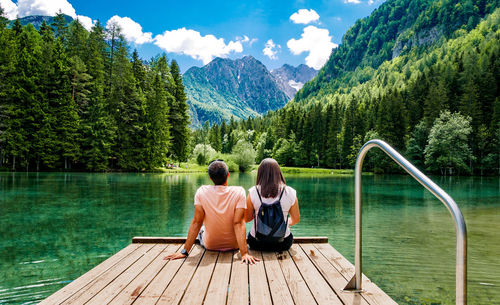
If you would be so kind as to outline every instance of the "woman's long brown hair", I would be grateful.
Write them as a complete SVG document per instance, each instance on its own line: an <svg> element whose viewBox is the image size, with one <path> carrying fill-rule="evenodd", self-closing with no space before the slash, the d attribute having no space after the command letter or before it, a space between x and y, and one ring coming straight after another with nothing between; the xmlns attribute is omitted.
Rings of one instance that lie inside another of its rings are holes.
<svg viewBox="0 0 500 305"><path fill-rule="evenodd" d="M278 163L277 161L271 158L267 158L262 160L258 168L256 185L260 187L261 196L265 198L273 198L278 196L280 185L286 183Z"/></svg>

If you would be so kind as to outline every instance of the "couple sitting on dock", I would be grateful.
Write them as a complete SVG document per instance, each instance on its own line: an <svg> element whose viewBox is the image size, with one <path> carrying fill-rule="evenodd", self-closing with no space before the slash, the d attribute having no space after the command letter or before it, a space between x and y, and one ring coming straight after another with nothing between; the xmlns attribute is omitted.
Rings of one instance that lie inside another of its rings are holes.
<svg viewBox="0 0 500 305"><path fill-rule="evenodd" d="M253 264L260 260L249 254L247 244L254 250L269 251L284 251L290 248L294 239L289 228L299 222L300 216L296 191L285 184L285 180L278 164L274 159L268 158L261 162L258 169L256 185L249 189L248 197L246 197L244 188L237 186L228 186L229 171L227 165L221 160L212 161L208 168L208 173L214 185L203 185L197 191L194 199L195 211L193 219L189 228L187 239L181 252L175 253L166 257L166 259L177 259L187 257L197 237L202 246L209 250L222 251L240 249L242 262ZM245 222L249 222L255 220L247 237Z"/></svg>

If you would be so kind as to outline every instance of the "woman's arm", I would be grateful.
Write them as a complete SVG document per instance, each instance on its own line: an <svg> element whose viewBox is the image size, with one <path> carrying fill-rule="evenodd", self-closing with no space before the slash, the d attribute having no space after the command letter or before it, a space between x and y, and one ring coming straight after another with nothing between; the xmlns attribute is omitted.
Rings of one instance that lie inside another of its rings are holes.
<svg viewBox="0 0 500 305"><path fill-rule="evenodd" d="M292 226L296 224L300 221L300 214L298 202L298 199L296 199L294 203L291 207L289 211L290 216L290 220L289 222L290 226Z"/></svg>
<svg viewBox="0 0 500 305"><path fill-rule="evenodd" d="M245 222L250 222L254 217L254 209L253 205L251 201L250 194L247 197L246 203L247 207L245 210Z"/></svg>

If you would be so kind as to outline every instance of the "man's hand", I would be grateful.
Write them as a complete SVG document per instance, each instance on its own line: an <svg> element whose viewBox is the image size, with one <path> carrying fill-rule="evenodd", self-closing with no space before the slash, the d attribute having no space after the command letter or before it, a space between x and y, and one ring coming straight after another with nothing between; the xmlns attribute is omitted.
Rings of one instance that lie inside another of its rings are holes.
<svg viewBox="0 0 500 305"><path fill-rule="evenodd" d="M187 256L179 252L175 253L169 255L164 258L164 260L173 260L177 259L186 258Z"/></svg>
<svg viewBox="0 0 500 305"><path fill-rule="evenodd" d="M252 265L261 260L257 258L247 253L247 254L242 255L242 263L244 263Z"/></svg>

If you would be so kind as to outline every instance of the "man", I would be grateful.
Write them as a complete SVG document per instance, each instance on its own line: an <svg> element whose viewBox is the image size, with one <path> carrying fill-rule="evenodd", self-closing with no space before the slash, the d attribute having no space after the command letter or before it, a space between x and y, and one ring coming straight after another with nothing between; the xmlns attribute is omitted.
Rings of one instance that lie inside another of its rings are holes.
<svg viewBox="0 0 500 305"><path fill-rule="evenodd" d="M249 256L246 240L246 230L244 217L246 206L246 198L245 191L242 187L236 186L228 186L227 180L229 176L228 166L222 161L218 160L212 162L208 168L208 174L215 185L205 185L200 187L196 192L194 201L195 211L193 219L189 228L187 240L180 252L169 255L164 259L177 259L187 257L198 234L201 245L210 250L226 251L239 248L241 254L242 262L253 264L260 260L250 255ZM204 230L200 231L204 224Z"/></svg>

